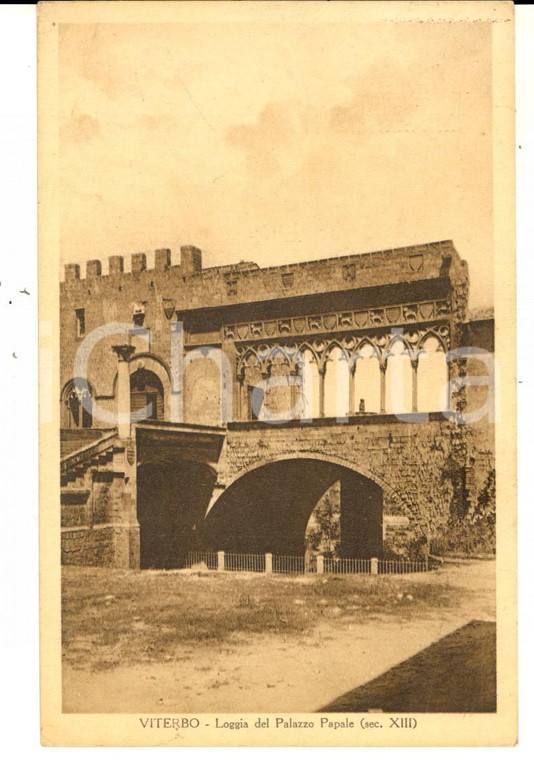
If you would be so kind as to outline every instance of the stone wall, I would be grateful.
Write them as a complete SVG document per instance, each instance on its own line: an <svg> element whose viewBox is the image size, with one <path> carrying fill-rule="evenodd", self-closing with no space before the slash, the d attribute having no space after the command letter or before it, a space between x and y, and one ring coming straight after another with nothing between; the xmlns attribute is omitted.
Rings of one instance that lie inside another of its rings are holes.
<svg viewBox="0 0 534 760"><path fill-rule="evenodd" d="M254 468L277 460L302 457L330 461L356 471L382 486L384 498L384 537L386 546L391 545L397 554L412 554L414 546L421 542L427 543L444 534L455 497L475 502L493 464L492 427L486 423L461 427L436 413L426 422L404 422L391 415L377 415L376 422L359 423L353 420L345 425L326 420L323 424L271 426L261 425L230 425L227 440L220 463L219 485L227 487L243 474ZM460 498L454 480L458 470L451 465L455 436L463 442L457 454L459 467L472 473Z"/></svg>
<svg viewBox="0 0 534 760"><path fill-rule="evenodd" d="M123 528L119 526L101 525L96 525L89 527L85 526L77 529L66 529L62 530L61 549L61 562L65 565L76 565L131 568L139 568L139 530L132 528Z"/></svg>
<svg viewBox="0 0 534 760"><path fill-rule="evenodd" d="M61 503L62 563L68 564L97 565L119 567L139 567L139 530L136 511L136 470L134 460L131 465L127 456L128 445L109 435L106 440L96 442L92 445L62 461Z"/></svg>
<svg viewBox="0 0 534 760"><path fill-rule="evenodd" d="M112 567L116 566L114 546L114 528L110 526L96 526L90 527L85 526L74 529L66 529L62 530L61 551L61 560L63 565L78 565Z"/></svg>

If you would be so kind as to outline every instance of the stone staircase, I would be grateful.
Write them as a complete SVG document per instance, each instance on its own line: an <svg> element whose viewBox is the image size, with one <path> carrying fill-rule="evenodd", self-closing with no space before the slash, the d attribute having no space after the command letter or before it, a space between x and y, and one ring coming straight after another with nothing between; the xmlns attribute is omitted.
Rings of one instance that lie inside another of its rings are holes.
<svg viewBox="0 0 534 760"><path fill-rule="evenodd" d="M78 442L76 449L61 456L61 484L62 488L84 477L89 467L97 467L101 471L106 469L106 464L113 461L114 454L124 451L124 445L118 441L117 429L109 431L99 431L102 435L80 447ZM74 440L67 443L74 443Z"/></svg>
<svg viewBox="0 0 534 760"><path fill-rule="evenodd" d="M139 527L136 516L135 503L136 484L135 469L135 454L132 441L120 440L117 429L108 431L62 457L60 464L61 478L61 502L62 564L70 564L127 567L139 567Z"/></svg>
<svg viewBox="0 0 534 760"><path fill-rule="evenodd" d="M61 459L97 440L109 433L110 429L98 429L93 428L89 429L83 429L61 430L60 441L60 453Z"/></svg>

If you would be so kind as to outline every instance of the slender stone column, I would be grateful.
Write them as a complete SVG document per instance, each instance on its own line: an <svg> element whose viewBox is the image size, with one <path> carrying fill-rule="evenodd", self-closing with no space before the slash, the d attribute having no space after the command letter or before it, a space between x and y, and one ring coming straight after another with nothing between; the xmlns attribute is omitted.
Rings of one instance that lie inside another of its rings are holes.
<svg viewBox="0 0 534 760"><path fill-rule="evenodd" d="M119 437L125 439L131 437L131 420L130 397L130 381L129 362L131 357L135 351L135 347L127 344L117 345L112 347L117 356L118 362L117 404L117 411L118 429Z"/></svg>
<svg viewBox="0 0 534 760"><path fill-rule="evenodd" d="M418 357L414 357L416 358L411 359L412 375L412 412L418 412L418 375L417 371L418 367Z"/></svg>
<svg viewBox="0 0 534 760"><path fill-rule="evenodd" d="M302 388L301 377L298 368L293 368L288 377L290 384L291 419L300 419L302 415Z"/></svg>
<svg viewBox="0 0 534 760"><path fill-rule="evenodd" d="M244 421L244 397L243 399L244 391L243 389L244 385L244 378L237 376L237 392L236 396L237 404L236 415L235 413L234 419L238 421Z"/></svg>
<svg viewBox="0 0 534 760"><path fill-rule="evenodd" d="M355 405L355 378L357 362L355 360L350 368L349 377L349 416L353 416L356 412Z"/></svg>
<svg viewBox="0 0 534 760"><path fill-rule="evenodd" d="M170 324L170 349L171 371L171 379L172 387L171 391L170 420L175 423L180 423L184 421L184 405L183 401L185 356L184 355L184 347L183 322L175 318Z"/></svg>
<svg viewBox="0 0 534 760"><path fill-rule="evenodd" d="M325 414L325 383L326 367L326 363L324 366L319 368L318 373L319 371L319 416L324 418Z"/></svg>
<svg viewBox="0 0 534 760"><path fill-rule="evenodd" d="M386 411L386 379L387 359L380 360L380 413L384 414Z"/></svg>
<svg viewBox="0 0 534 760"><path fill-rule="evenodd" d="M241 388L241 420L246 421L252 420L251 393L249 384L246 378L244 378Z"/></svg>

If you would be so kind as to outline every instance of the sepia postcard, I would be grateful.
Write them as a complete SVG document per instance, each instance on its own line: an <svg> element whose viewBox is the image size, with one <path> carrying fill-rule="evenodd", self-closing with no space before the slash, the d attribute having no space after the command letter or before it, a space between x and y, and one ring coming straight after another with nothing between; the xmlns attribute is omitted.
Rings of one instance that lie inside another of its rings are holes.
<svg viewBox="0 0 534 760"><path fill-rule="evenodd" d="M514 5L509 2L207 2L44 2L39 10L40 529L42 743L63 746L402 746L513 745L517 741L514 78Z"/></svg>

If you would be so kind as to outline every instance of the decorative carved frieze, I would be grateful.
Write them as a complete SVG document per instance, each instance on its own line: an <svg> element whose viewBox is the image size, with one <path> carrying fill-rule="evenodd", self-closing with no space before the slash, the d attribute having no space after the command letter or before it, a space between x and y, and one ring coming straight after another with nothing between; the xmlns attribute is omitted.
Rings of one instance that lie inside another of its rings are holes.
<svg viewBox="0 0 534 760"><path fill-rule="evenodd" d="M451 305L449 300L435 300L409 304L401 304L366 310L350 310L320 314L274 319L223 326L223 336L225 340L248 341L264 338L270 338L305 335L320 333L341 332L353 329L361 330L370 327L379 327L400 326L413 323L428 322L432 320L451 317Z"/></svg>

